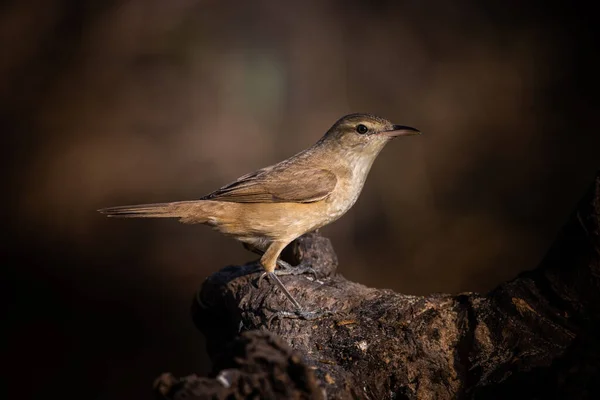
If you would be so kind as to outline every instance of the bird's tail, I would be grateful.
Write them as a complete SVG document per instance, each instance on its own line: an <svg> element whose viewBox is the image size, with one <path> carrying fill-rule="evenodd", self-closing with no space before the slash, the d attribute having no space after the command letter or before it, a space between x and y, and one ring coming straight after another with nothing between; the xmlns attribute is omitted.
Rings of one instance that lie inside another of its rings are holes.
<svg viewBox="0 0 600 400"><path fill-rule="evenodd" d="M112 207L100 209L97 211L110 217L125 218L178 218L185 220L195 217L193 222L200 223L205 222L203 217L202 206L203 201L180 201L182 202L158 203L122 206Z"/></svg>

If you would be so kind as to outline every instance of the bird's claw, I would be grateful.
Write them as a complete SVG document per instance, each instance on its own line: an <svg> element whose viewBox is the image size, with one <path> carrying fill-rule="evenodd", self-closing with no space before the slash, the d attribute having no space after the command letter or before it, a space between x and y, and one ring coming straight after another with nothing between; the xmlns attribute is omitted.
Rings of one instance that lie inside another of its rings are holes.
<svg viewBox="0 0 600 400"><path fill-rule="evenodd" d="M257 287L260 287L261 284L264 279L268 274L267 272L265 272L261 273L261 274L257 280Z"/></svg>
<svg viewBox="0 0 600 400"><path fill-rule="evenodd" d="M277 260L277 265L281 268L274 271L276 275L280 276L293 275L293 276L307 274L312 275L313 280L317 280L317 272L310 266L301 262L299 265L293 266L286 262L282 260Z"/></svg>
<svg viewBox="0 0 600 400"><path fill-rule="evenodd" d="M315 320L334 315L334 312L328 310L306 311L300 309L295 311L277 311L269 318L267 326L270 326L272 321L276 319L282 319L286 318L291 319L302 319L308 321Z"/></svg>

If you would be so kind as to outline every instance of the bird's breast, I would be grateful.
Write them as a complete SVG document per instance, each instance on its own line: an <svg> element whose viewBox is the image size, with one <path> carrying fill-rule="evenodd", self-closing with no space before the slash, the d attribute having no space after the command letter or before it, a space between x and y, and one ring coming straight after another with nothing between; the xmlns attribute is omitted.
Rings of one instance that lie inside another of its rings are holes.
<svg viewBox="0 0 600 400"><path fill-rule="evenodd" d="M348 170L341 174L338 174L338 181L336 187L326 201L327 207L328 223L335 221L347 212L357 201L361 193L370 168L370 164L359 163Z"/></svg>

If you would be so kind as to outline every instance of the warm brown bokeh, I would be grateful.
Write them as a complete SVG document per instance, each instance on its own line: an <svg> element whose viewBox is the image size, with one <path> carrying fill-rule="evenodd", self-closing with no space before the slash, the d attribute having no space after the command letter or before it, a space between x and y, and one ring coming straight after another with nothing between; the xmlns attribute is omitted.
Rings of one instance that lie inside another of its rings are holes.
<svg viewBox="0 0 600 400"><path fill-rule="evenodd" d="M0 97L3 137L3 169L9 190L7 259L11 356L21 359L14 369L22 382L37 381L20 388L27 393L63 389L68 379L79 379L78 390L92 390L96 399L143 398L154 377L166 369L180 374L208 370L202 339L195 331L187 314L191 297L206 276L227 264L241 263L254 258L236 243L202 226L186 226L166 220L108 220L94 211L100 207L137 203L194 199L250 171L281 160L312 144L343 114L366 111L424 131L424 136L394 140L376 161L359 202L345 217L323 230L336 246L343 274L365 284L410 293L484 291L537 263L598 167L598 135L591 121L596 110L588 84L594 47L583 10L565 10L547 3L547 9L502 2L402 2L317 1L313 2L157 1L136 0L121 2L33 1L4 5L0 19Z"/></svg>

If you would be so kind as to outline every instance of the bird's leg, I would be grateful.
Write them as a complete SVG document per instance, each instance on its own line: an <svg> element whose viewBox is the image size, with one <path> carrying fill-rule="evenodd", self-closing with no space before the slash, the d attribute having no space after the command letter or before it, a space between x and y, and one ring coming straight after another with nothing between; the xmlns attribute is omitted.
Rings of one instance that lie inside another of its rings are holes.
<svg viewBox="0 0 600 400"><path fill-rule="evenodd" d="M309 320L315 319L332 314L328 311L305 311L297 300L292 295L278 277L275 268L281 251L289 244L285 242L273 242L263 254L260 260L260 263L265 270L259 279L260 284L261 279L267 276L275 283L293 305L297 309L293 313L282 311L276 312L269 322L274 318L299 318Z"/></svg>
<svg viewBox="0 0 600 400"><path fill-rule="evenodd" d="M286 262L278 258L276 263L279 268L273 272L278 276L297 275L309 274L313 276L313 280L317 280L317 275L315 270L309 265L305 261L301 261L297 266L293 266ZM262 256L265 252L258 248L247 243L243 243L244 248L254 253Z"/></svg>
<svg viewBox="0 0 600 400"><path fill-rule="evenodd" d="M333 315L333 311L325 310L307 311L303 309L296 299L292 295L274 272L264 272L261 278L266 275L273 280L286 296L294 305L296 308L295 312L283 311L284 310L275 311L268 321L267 326L269 326L274 319L281 319L286 318L295 319L314 320L328 316Z"/></svg>
<svg viewBox="0 0 600 400"><path fill-rule="evenodd" d="M298 311L302 312L303 310L301 306L297 300L290 293L285 286L274 272L266 272L261 276L268 275L270 279L272 279L281 290L295 307Z"/></svg>
<svg viewBox="0 0 600 400"><path fill-rule="evenodd" d="M276 263L281 252L288 243L284 242L272 242L261 256L260 263L265 271L259 279L259 284L265 276L269 276L282 291L290 301L296 308L297 310L302 311L302 308L299 303L291 294L277 276L275 272Z"/></svg>

